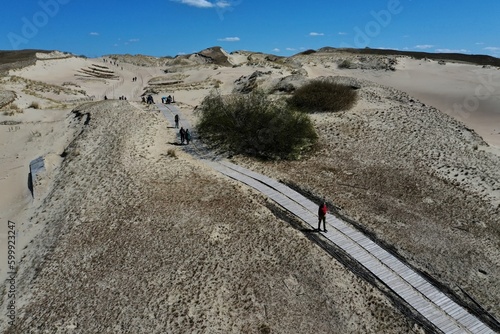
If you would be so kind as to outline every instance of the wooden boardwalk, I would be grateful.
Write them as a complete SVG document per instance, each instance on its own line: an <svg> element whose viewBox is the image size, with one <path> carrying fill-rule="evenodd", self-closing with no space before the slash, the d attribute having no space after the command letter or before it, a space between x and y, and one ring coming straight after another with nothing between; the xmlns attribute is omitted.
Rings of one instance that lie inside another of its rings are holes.
<svg viewBox="0 0 500 334"><path fill-rule="evenodd" d="M447 296L418 273L349 224L332 215L327 215L327 232L323 233L325 237L340 248L353 259L362 265L409 305L443 333L495 333L492 329ZM227 161L214 156L200 144L185 146L186 150L206 163L219 172L251 187L270 198L282 207L314 228L317 226L317 214L318 204L311 201L292 189L277 181ZM180 114L177 108L171 105L167 106L159 105L160 110L170 122L174 125L174 114ZM181 117L181 126L191 129L191 125Z"/></svg>

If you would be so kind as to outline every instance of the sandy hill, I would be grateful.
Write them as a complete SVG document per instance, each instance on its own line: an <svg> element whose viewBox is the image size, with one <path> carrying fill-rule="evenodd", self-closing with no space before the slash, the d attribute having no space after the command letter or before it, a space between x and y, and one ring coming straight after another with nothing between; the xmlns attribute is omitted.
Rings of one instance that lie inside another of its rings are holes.
<svg viewBox="0 0 500 334"><path fill-rule="evenodd" d="M374 49L368 48L362 49L340 48L324 47L317 50L310 50L304 54L317 52L322 53L326 52L329 53L347 53L361 55L371 55L394 56L406 56L418 59L429 59L439 61L439 60L446 61L470 63L473 64L487 66L493 66L500 67L500 59L492 56L484 55L473 55L457 53L435 53L423 52L407 51L384 49Z"/></svg>
<svg viewBox="0 0 500 334"><path fill-rule="evenodd" d="M0 321L1 330L12 333L39 332L138 332L361 333L420 333L433 331L382 287L349 270L338 257L332 257L306 236L300 224L265 197L220 175L182 150L177 143L176 132L156 109L140 102L143 94L152 94L157 103L164 96L173 95L184 117L196 125L196 106L215 88L224 95L262 89L280 99L311 79L335 80L356 87L360 98L353 110L311 115L320 137L318 151L297 161L263 161L235 155L231 160L286 183L314 200L324 198L343 209L339 212L355 226L428 277L452 297L493 326L499 328L500 226L500 131L497 68L455 59L442 59L365 50L322 49L285 57L246 51L229 53L216 46L191 55L159 58L139 55L114 55L93 59L59 53L21 52L20 57L0 78L0 220L14 222L18 233L16 252L19 267L16 282L18 322L7 330L7 321ZM25 184L31 160L44 157L44 170L35 177L34 198ZM0 233L1 268L2 281L6 274L6 226ZM1 295L4 308L9 295Z"/></svg>

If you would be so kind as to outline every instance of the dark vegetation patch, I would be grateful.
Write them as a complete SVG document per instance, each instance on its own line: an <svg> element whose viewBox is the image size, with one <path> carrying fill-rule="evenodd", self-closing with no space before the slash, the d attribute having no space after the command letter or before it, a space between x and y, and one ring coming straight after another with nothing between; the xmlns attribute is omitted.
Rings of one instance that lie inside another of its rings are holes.
<svg viewBox="0 0 500 334"><path fill-rule="evenodd" d="M316 142L318 137L314 128L313 124L308 115L289 108L284 102L271 100L268 95L260 91L256 91L246 95L235 95L223 97L217 94L211 94L204 99L199 109L200 120L197 129L203 139L218 147L238 153L270 159L296 159L304 152L310 149Z"/></svg>
<svg viewBox="0 0 500 334"><path fill-rule="evenodd" d="M13 51L0 51L0 73L10 71L8 70L20 68L34 64L35 64L36 60L36 53L49 53L52 51L38 50L17 50Z"/></svg>
<svg viewBox="0 0 500 334"><path fill-rule="evenodd" d="M334 112L351 109L356 103L358 96L356 90L349 86L332 82L319 80L315 80L297 89L288 101L289 106L305 112Z"/></svg>

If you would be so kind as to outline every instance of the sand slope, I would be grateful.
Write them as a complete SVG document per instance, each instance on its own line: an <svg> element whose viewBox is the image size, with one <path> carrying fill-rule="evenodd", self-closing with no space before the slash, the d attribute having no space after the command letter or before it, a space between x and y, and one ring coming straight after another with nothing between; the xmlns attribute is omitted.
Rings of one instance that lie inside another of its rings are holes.
<svg viewBox="0 0 500 334"><path fill-rule="evenodd" d="M72 328L82 332L218 332L222 333L259 332L329 332L407 333L417 328L392 306L381 293L347 270L266 208L266 200L249 190L214 173L177 150L178 159L165 155L173 134L159 114L138 110L125 102L98 102L77 109L81 124L90 119L83 131L69 147L53 190L44 202L45 212L38 212L33 219L46 227L26 250L19 289L23 292L19 321L7 332L65 332Z"/></svg>

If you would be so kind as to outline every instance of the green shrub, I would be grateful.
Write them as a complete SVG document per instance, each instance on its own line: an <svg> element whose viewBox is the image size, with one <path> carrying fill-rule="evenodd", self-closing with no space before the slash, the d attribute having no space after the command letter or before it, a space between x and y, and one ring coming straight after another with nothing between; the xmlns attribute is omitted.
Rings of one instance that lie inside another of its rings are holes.
<svg viewBox="0 0 500 334"><path fill-rule="evenodd" d="M357 100L357 94L356 90L349 86L327 81L315 80L297 89L288 101L290 107L306 112L333 112L351 109L355 104Z"/></svg>
<svg viewBox="0 0 500 334"><path fill-rule="evenodd" d="M288 108L286 104L281 101L273 101L264 93L258 90L249 94L241 95L235 95L223 97L218 94L213 93L206 97L201 104L199 110L200 119L197 128L198 132L203 139L222 148L238 153L273 159L291 159L298 158L302 152L311 148L318 138L311 120L308 115Z"/></svg>

